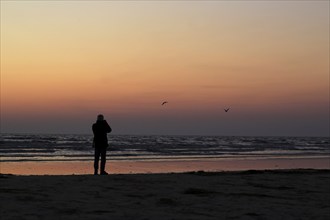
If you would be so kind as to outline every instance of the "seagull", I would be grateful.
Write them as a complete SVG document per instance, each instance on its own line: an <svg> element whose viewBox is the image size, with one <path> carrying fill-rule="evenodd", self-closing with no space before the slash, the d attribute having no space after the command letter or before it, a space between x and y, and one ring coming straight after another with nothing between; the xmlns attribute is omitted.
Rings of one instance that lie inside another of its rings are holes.
<svg viewBox="0 0 330 220"><path fill-rule="evenodd" d="M226 109L223 110L226 112L228 112L230 108Z"/></svg>
<svg viewBox="0 0 330 220"><path fill-rule="evenodd" d="M165 101L160 105L163 105L169 102Z"/></svg>

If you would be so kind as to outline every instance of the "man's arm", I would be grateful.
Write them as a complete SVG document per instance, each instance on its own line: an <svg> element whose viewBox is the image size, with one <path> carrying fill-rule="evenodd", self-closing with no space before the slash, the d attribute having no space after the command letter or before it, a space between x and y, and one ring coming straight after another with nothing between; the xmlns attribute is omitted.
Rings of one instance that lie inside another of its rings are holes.
<svg viewBox="0 0 330 220"><path fill-rule="evenodd" d="M93 134L95 135L96 131L95 124L93 124L92 127Z"/></svg>
<svg viewBox="0 0 330 220"><path fill-rule="evenodd" d="M112 130L110 126L109 125L106 120L104 120L105 124L105 129L107 133L110 133Z"/></svg>

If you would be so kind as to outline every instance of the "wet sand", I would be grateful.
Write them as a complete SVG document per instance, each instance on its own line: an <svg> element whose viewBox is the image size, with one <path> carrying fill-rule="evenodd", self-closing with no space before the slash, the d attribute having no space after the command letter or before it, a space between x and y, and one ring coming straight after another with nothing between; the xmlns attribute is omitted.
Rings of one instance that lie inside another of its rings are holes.
<svg viewBox="0 0 330 220"><path fill-rule="evenodd" d="M262 170L273 169L330 169L330 157L325 158L301 158L251 159L218 159L196 160L182 160L154 161L118 161L108 160L106 166L106 170L112 174L158 173L182 172L199 171L210 171L214 172L227 171ZM93 174L93 161L73 162L59 161L57 162L0 162L0 173L5 174L30 175L70 175Z"/></svg>
<svg viewBox="0 0 330 220"><path fill-rule="evenodd" d="M330 170L273 170L267 171L213 172L202 172L155 174L116 174L105 176L81 175L26 176L0 175L1 186L0 191L0 215L2 220L13 219L131 219L282 219L330 219Z"/></svg>

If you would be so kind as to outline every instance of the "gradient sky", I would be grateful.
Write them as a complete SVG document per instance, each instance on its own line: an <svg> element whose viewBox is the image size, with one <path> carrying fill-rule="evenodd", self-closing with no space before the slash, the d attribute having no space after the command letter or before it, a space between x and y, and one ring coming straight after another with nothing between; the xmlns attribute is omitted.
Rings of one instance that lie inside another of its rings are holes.
<svg viewBox="0 0 330 220"><path fill-rule="evenodd" d="M1 1L1 133L89 133L98 113L103 113L116 134L188 134L211 135L250 135L329 136L329 1L152 1L68 1ZM228 107L232 108L227 114L222 110ZM161 106L165 99L169 104Z"/></svg>

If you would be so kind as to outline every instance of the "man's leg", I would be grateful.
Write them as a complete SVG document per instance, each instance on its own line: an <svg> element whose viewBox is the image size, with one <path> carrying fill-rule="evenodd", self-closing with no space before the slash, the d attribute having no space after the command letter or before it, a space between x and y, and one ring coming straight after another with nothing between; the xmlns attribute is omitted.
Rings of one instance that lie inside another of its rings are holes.
<svg viewBox="0 0 330 220"><path fill-rule="evenodd" d="M97 175L98 171L99 158L101 153L101 150L99 148L95 148L94 163L94 175Z"/></svg>
<svg viewBox="0 0 330 220"><path fill-rule="evenodd" d="M107 174L105 171L106 157L106 148L102 148L101 151L101 174Z"/></svg>

